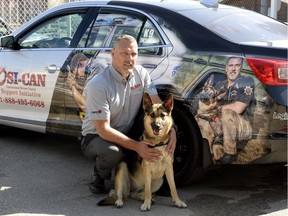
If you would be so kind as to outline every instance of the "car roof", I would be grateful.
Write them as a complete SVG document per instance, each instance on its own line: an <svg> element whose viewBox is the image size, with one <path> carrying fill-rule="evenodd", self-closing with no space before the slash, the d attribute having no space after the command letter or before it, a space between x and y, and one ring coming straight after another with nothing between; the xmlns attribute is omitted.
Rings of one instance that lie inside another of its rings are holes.
<svg viewBox="0 0 288 216"><path fill-rule="evenodd" d="M133 6L141 4L146 5L156 6L167 9L177 12L185 10L198 9L196 10L203 9L207 9L213 7L206 4L202 4L198 1L184 0L146 0L142 2L139 2L139 3L134 0L113 0L109 1L105 0L97 0L99 1L91 0L87 0L83 1L73 2L64 3L53 8L51 9L55 10L68 7L67 6L68 3L70 8L71 7L90 7L98 5L108 5L129 6L129 5ZM231 6L223 5L219 4L216 8L232 8ZM52 10L50 9L47 11Z"/></svg>
<svg viewBox="0 0 288 216"><path fill-rule="evenodd" d="M196 10L207 9L207 10L211 9L209 6L202 4L198 1L184 0L145 0L145 2L141 2L139 3L134 0L113 0L109 1L105 0L84 0L86 1L71 2L67 2L54 7L47 10L33 18L28 21L14 31L15 36L16 35L36 20L41 18L52 12L58 11L60 10L69 8L92 7L104 5L113 5L118 6L129 7L129 6L141 9L141 6L146 6L146 8L150 8L157 7L172 11L178 13L182 11L195 9ZM218 8L233 8L233 7L225 5L219 5ZM211 0L214 1L216 0Z"/></svg>
<svg viewBox="0 0 288 216"><path fill-rule="evenodd" d="M125 5L125 6L129 5L134 6L132 5L137 5L138 3L146 5L156 6L168 9L172 11L179 11L195 9L205 9L213 7L213 6L206 3L201 4L199 1L183 0L147 0L139 2L138 2L134 0L113 0L109 1L105 0L97 0L99 1L91 0L86 0L84 1L65 3L56 7L62 8L60 7L66 7L66 4L68 4L72 7L82 6L86 6L105 5ZM217 7L220 8L229 8L232 6L222 5L219 4ZM217 0L213 0L211 1L206 1L209 2L218 2Z"/></svg>

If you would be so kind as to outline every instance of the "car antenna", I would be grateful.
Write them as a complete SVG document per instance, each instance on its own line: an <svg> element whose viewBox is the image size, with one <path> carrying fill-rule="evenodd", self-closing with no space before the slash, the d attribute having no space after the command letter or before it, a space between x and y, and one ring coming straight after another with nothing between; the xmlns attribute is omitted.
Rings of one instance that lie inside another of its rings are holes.
<svg viewBox="0 0 288 216"><path fill-rule="evenodd" d="M205 6L210 7L217 8L219 3L221 0L202 0L199 2Z"/></svg>

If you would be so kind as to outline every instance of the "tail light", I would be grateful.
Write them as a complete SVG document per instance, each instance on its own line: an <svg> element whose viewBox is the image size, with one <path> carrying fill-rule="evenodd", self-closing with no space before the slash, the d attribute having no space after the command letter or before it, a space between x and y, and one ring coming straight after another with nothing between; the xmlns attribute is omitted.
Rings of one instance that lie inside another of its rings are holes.
<svg viewBox="0 0 288 216"><path fill-rule="evenodd" d="M286 60L269 59L253 58L246 58L247 61L250 67L260 81L267 85L276 86L287 86L288 84L288 61Z"/></svg>

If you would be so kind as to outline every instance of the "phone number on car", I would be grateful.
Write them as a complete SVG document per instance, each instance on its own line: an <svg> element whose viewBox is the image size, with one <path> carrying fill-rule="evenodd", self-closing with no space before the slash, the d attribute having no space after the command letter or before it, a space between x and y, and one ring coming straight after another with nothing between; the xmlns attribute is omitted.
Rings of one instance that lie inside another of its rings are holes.
<svg viewBox="0 0 288 216"><path fill-rule="evenodd" d="M31 100L23 99L18 99L6 97L4 98L0 97L0 103L12 104L16 104L26 106L31 105L29 106L38 107L45 107L45 105L44 101Z"/></svg>

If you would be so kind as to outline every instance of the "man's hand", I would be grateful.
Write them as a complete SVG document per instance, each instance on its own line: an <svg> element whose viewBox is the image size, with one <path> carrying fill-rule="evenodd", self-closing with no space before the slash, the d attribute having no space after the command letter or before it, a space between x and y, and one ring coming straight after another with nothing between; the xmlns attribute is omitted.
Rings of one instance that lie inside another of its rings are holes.
<svg viewBox="0 0 288 216"><path fill-rule="evenodd" d="M68 73L67 80L68 86L69 84L70 90L74 85L76 88L77 83L75 77L76 76L71 73Z"/></svg>
<svg viewBox="0 0 288 216"><path fill-rule="evenodd" d="M161 159L162 153L161 151L155 148L149 148L149 144L150 146L154 146L155 145L146 141L140 141L137 146L138 147L137 152L140 157L145 160L152 163L160 159Z"/></svg>
<svg viewBox="0 0 288 216"><path fill-rule="evenodd" d="M175 129L172 127L170 132L170 136L168 146L167 144L166 150L171 157L175 154L174 153L176 146L177 138Z"/></svg>
<svg viewBox="0 0 288 216"><path fill-rule="evenodd" d="M77 83L75 75L71 73L68 73L67 82L71 91L73 91L73 87L74 88L81 93L82 93L82 92L84 88L85 87L81 86Z"/></svg>

